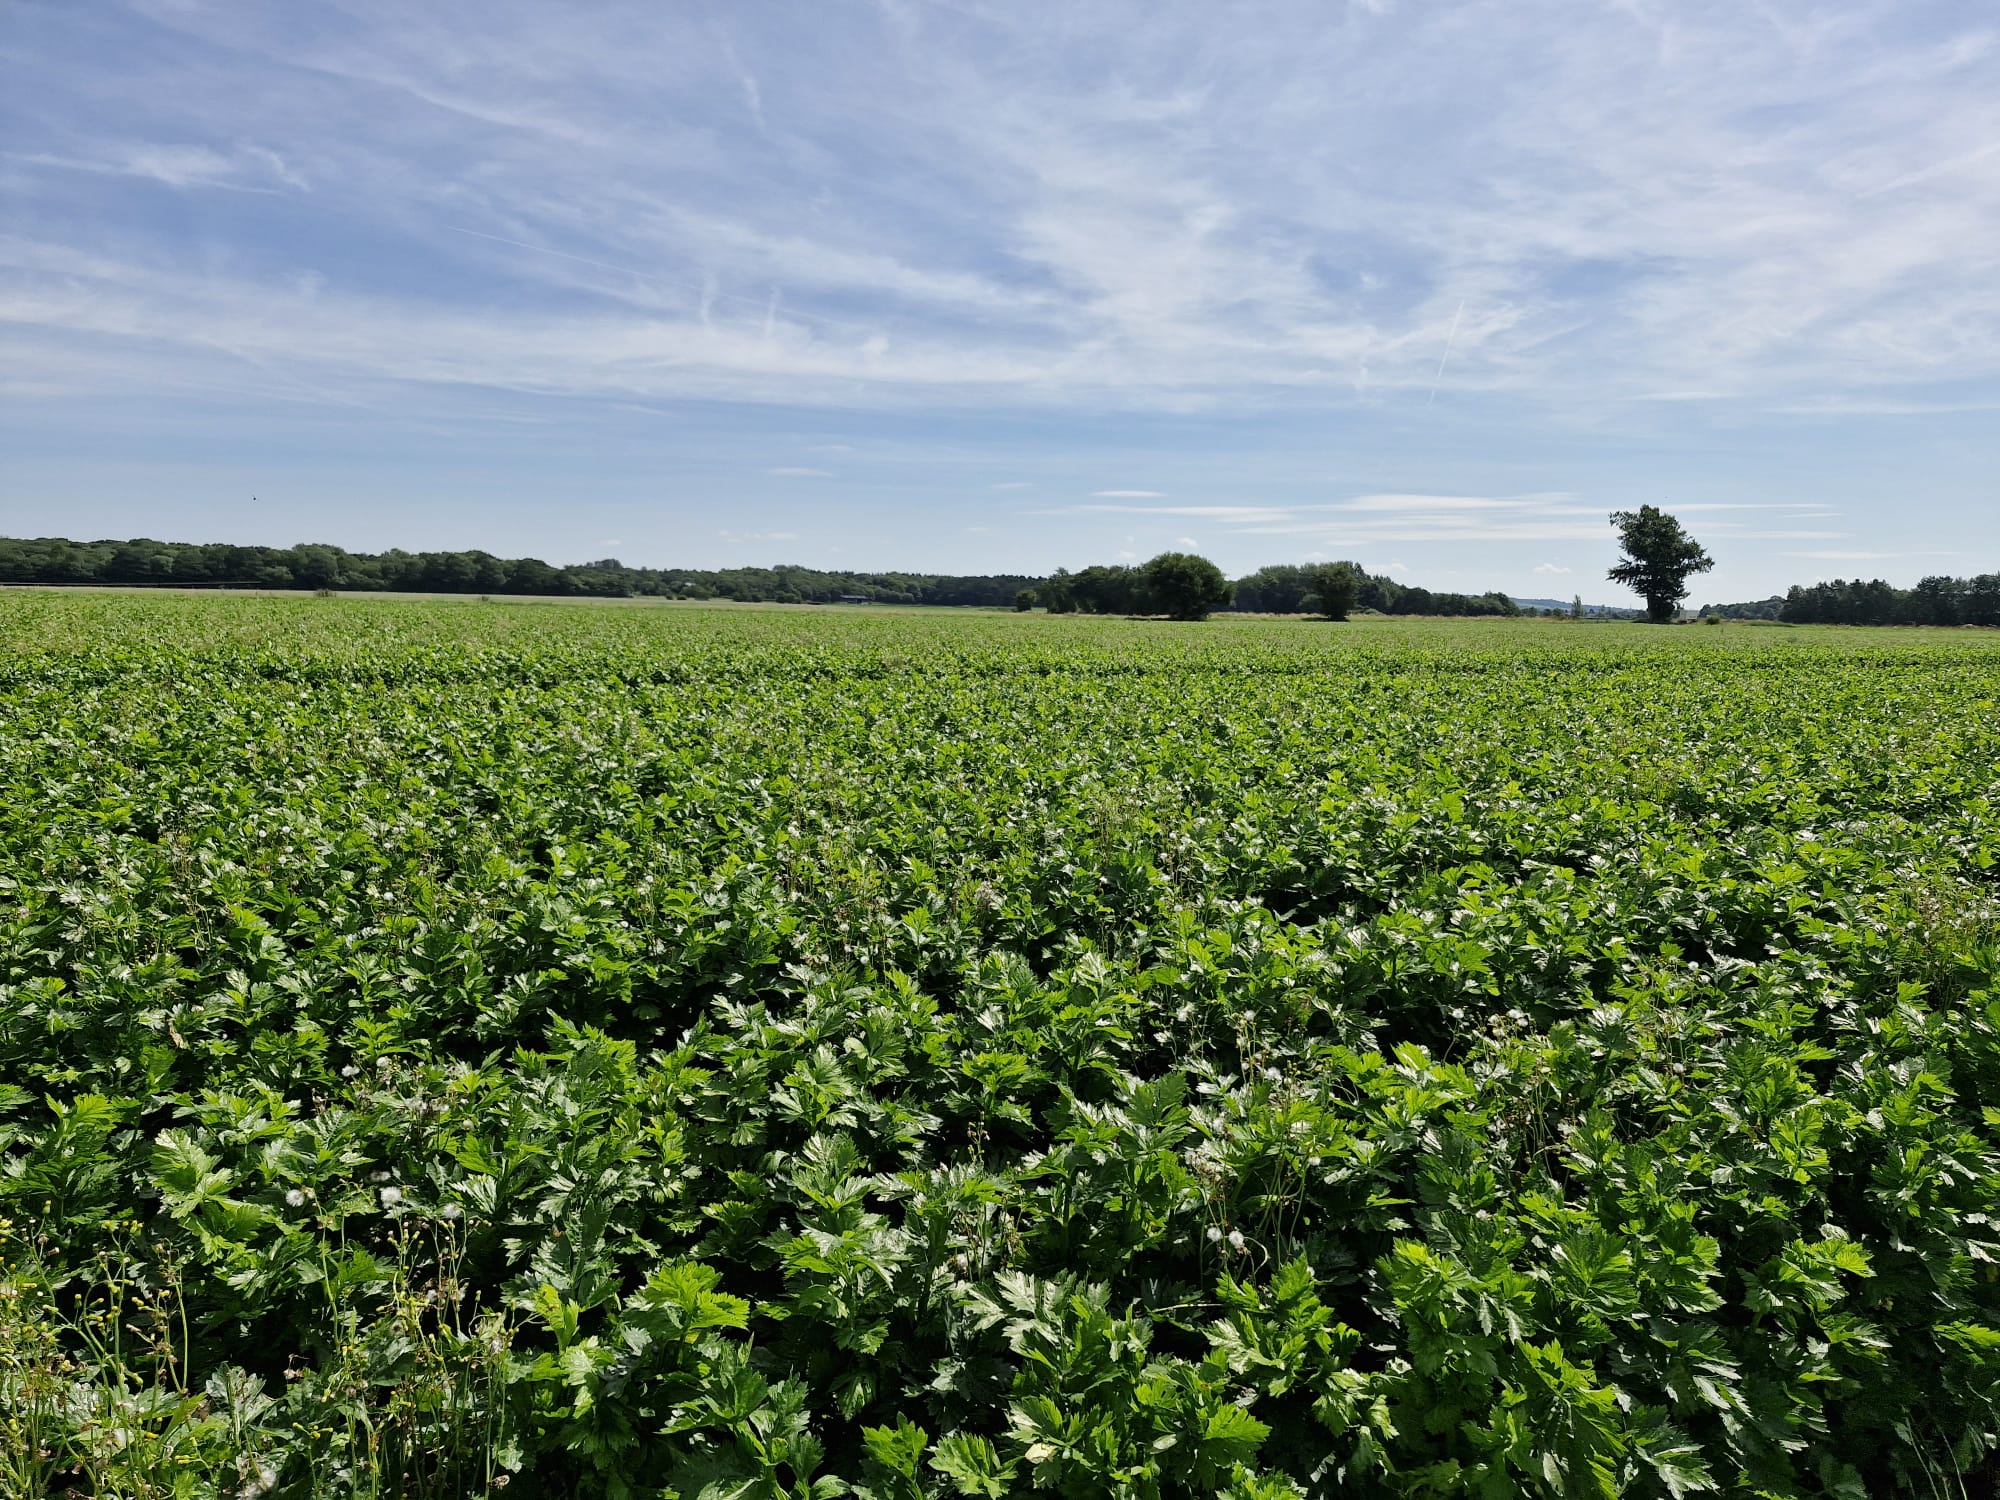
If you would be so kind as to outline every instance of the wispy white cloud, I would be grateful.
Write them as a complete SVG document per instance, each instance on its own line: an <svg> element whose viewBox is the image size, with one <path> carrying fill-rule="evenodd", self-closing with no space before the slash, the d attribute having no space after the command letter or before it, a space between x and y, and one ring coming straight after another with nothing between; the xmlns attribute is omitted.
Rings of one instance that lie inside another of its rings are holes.
<svg viewBox="0 0 2000 1500"><path fill-rule="evenodd" d="M1940 549L1931 550L1899 551L1851 550L1808 550L1782 552L1782 556L1819 560L1838 561L1888 560L1916 557L1936 557L1956 555Z"/></svg>
<svg viewBox="0 0 2000 1500"><path fill-rule="evenodd" d="M766 473L772 477L793 478L829 478L834 477L830 471L809 467L781 466L768 469Z"/></svg>
<svg viewBox="0 0 2000 1500"><path fill-rule="evenodd" d="M1303 538L1330 547L1417 542L1508 542L1605 541L1609 508L1566 493L1496 496L1444 494L1373 493L1336 501L1264 505L1203 505L1083 504L1042 512L1051 515L1119 514L1211 519L1235 535ZM1734 540L1838 538L1846 532L1746 526L1731 515L1736 512L1770 512L1773 518L1792 522L1832 513L1791 503L1717 502L1670 508L1711 513L1702 523L1705 533Z"/></svg>
<svg viewBox="0 0 2000 1500"><path fill-rule="evenodd" d="M1210 518L1236 522L1288 517L1316 507L1283 507L1228 505L1185 505L1155 506L1120 504L1093 504L1066 507L1043 513L1047 514L1067 514L1082 513ZM1145 492L1099 492L1141 494Z"/></svg>
<svg viewBox="0 0 2000 1500"><path fill-rule="evenodd" d="M1503 497L1403 494L1378 494L1364 496L1327 508L1376 513L1435 514L1446 512L1478 512L1546 510L1554 508L1549 500L1536 497Z"/></svg>
<svg viewBox="0 0 2000 1500"><path fill-rule="evenodd" d="M1536 565L1533 571L1538 574L1570 574L1573 570L1569 567L1546 562Z"/></svg>
<svg viewBox="0 0 2000 1500"><path fill-rule="evenodd" d="M39 152L4 152L0 157L29 167L143 179L171 188L224 189L255 192L308 191L308 184L277 152L255 145L239 144L225 151L206 145L123 141L100 144L84 155L70 156Z"/></svg>
<svg viewBox="0 0 2000 1500"><path fill-rule="evenodd" d="M15 26L16 52L51 51L30 82L42 107L8 156L16 232L58 253L118 243L116 276L0 267L0 314L48 340L111 341L143 386L151 350L229 351L345 388L380 382L805 404L1001 402L1092 409L1354 404L1525 396L1563 405L1691 401L1815 414L1986 409L2000 361L2000 44L1976 10L1873 0L1829 12L1802 0L1675 9L1462 0L1424 8L1273 1L1246 27L1190 1L1149 9L1142 42L1113 0L1077 5L1058 31L1004 9L906 5L785 17L609 2L582 14L519 3L410 9L364 0L314 19L199 0L137 0L151 33L107 54L65 57L60 19ZM126 204L118 233L84 232L49 177L134 177L183 192L280 191L324 205L321 219L229 257ZM321 261L323 326L299 330L273 264Z"/></svg>
<svg viewBox="0 0 2000 1500"><path fill-rule="evenodd" d="M979 562L1028 569L1105 555L1128 520L1141 553L1188 527L1224 562L1406 552L1423 579L1505 563L1522 589L1544 557L1596 574L1610 509L1667 496L1719 558L1717 597L1750 597L1790 578L1776 547L1905 550L1918 535L1988 546L2000 334L2000 21L1959 0L1574 3L1570 0L1259 0L1251 25L1190 0L1076 0L1061 22L980 1L775 10L615 1L561 10L517 0L242 7L219 0L127 0L116 7L22 6L9 13L0 108L0 384L18 419L0 508L23 498L56 525L62 495L131 493L131 476L75 481L92 441L156 465L200 444L379 490L354 452L425 492L443 451L547 492L544 468L587 459L606 511L589 528L617 532L666 464L687 475L674 534L700 538L782 482L839 500L848 552L964 567L962 522L1008 508ZM1727 575L1752 556L1770 567L1753 585ZM841 462L839 477L768 471Z"/></svg>

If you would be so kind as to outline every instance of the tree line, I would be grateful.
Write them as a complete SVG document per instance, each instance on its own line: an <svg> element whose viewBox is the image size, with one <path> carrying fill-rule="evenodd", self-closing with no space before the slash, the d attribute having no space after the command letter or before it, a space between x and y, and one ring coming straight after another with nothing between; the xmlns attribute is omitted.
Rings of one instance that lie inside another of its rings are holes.
<svg viewBox="0 0 2000 1500"><path fill-rule="evenodd" d="M596 597L653 597L799 603L863 602L912 605L1044 608L1052 612L1204 618L1210 611L1344 616L1353 611L1439 616L1516 616L1523 612L1506 594L1437 591L1372 574L1355 562L1268 565L1231 582L1207 559L1171 552L1140 565L1099 565L1047 575L959 575L821 570L794 565L706 570L632 567L614 558L556 566L536 558L502 558L481 550L357 553L324 543L284 548L139 540L0 539L0 583L114 585ZM1801 586L1762 601L1703 606L1702 617L1827 624L2000 626L2000 573L1961 578L1934 575L1904 590L1881 580L1836 580Z"/></svg>
<svg viewBox="0 0 2000 1500"><path fill-rule="evenodd" d="M1464 616L1515 616L1520 608L1505 594L1494 590L1476 595L1432 590L1368 573L1360 564L1348 561L1327 565L1271 565L1236 581L1234 607L1237 611L1282 614L1322 613L1319 589L1328 567L1350 570L1356 582L1351 608L1390 614Z"/></svg>
<svg viewBox="0 0 2000 1500"><path fill-rule="evenodd" d="M1925 577L1913 588L1899 589L1883 580L1837 579L1805 586L1793 585L1784 596L1737 604L1704 606L1701 616L1728 619L1759 619L1801 624L1980 626L2000 626L2000 572L1961 578L1939 575Z"/></svg>
<svg viewBox="0 0 2000 1500"><path fill-rule="evenodd" d="M1371 574L1356 562L1270 565L1229 583L1207 559L1181 553L1165 553L1141 565L1094 565L1075 573L1061 569L1017 599L1017 608L1027 609L1039 604L1052 613L1164 615L1180 619L1199 619L1219 608L1241 613L1314 614L1341 621L1357 610L1410 615L1518 615L1521 611L1509 597L1496 591L1478 595L1432 591Z"/></svg>
<svg viewBox="0 0 2000 1500"><path fill-rule="evenodd" d="M1168 551L1138 566L1094 565L1075 573L1061 568L1017 599L1017 608L1031 608L1038 604L1052 614L1074 613L1136 615L1166 615L1174 619L1199 620L1231 603L1236 589L1211 560L1192 554Z"/></svg>
<svg viewBox="0 0 2000 1500"><path fill-rule="evenodd" d="M1506 595L1438 592L1370 574L1357 563L1267 566L1232 583L1207 559L1170 552L1141 565L1099 565L1044 577L831 571L788 565L711 570L633 567L611 558L575 565L554 565L535 558L503 558L481 550L357 553L328 544L303 544L287 548L135 539L80 542L62 538L0 538L0 583L566 596L583 597L660 597L794 603L864 602L919 605L1045 608L1052 612L1203 617L1215 609L1284 614L1329 613L1339 619L1354 609L1413 615L1514 615L1520 612Z"/></svg>
<svg viewBox="0 0 2000 1500"><path fill-rule="evenodd" d="M0 583L154 586L606 597L648 596L769 602L827 603L849 598L881 603L1002 606L1011 603L1020 589L1042 581L1025 575L973 576L825 571L795 566L711 570L634 568L614 558L560 567L535 558L502 558L483 551L353 553L325 543L284 548L168 542L144 539L79 542L58 538L0 539Z"/></svg>

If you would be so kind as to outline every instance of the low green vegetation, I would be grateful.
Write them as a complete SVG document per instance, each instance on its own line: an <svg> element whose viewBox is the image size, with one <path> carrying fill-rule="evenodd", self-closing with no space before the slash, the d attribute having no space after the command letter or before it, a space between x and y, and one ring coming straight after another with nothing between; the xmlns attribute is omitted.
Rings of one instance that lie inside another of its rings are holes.
<svg viewBox="0 0 2000 1500"><path fill-rule="evenodd" d="M986 1496L1944 1496L1990 1484L2000 1369L2000 641L1984 635L1220 618L1198 625L1071 617L5 593L0 614L0 1493L142 1496Z"/></svg>

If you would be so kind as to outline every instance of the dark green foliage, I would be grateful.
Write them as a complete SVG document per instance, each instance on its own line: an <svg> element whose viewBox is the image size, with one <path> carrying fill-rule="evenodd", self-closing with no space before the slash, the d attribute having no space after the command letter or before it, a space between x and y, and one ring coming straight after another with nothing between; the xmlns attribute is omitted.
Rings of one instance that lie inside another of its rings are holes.
<svg viewBox="0 0 2000 1500"><path fill-rule="evenodd" d="M1145 580L1140 570L1120 565L1092 565L1072 575L1060 574L1059 592L1068 609L1088 614L1129 615L1147 612L1150 608L1145 588Z"/></svg>
<svg viewBox="0 0 2000 1500"><path fill-rule="evenodd" d="M1345 621L1358 604L1361 580L1357 570L1352 564L1337 563L1318 566L1312 570L1313 595L1317 612L1331 621Z"/></svg>
<svg viewBox="0 0 2000 1500"><path fill-rule="evenodd" d="M1704 605L1698 613L1702 619L1729 619L1775 621L1780 618L1785 601L1782 596L1774 596L1764 600L1725 605Z"/></svg>
<svg viewBox="0 0 2000 1500"><path fill-rule="evenodd" d="M369 592L670 598L745 602L826 603L857 599L873 603L940 606L1020 607L1024 595L1053 613L1133 614L1173 612L1153 603L1142 569L1098 564L1074 574L1060 568L1047 580L1015 575L961 576L823 571L790 565L709 570L640 568L610 558L561 568L533 558L500 559L482 551L360 554L321 544L276 548L134 540L79 543L56 538L0 539L0 583ZM1517 612L1503 594L1434 594L1370 576L1350 562L1359 584L1359 606L1385 612L1446 615L1509 615ZM1235 607L1257 613L1316 612L1312 566L1281 565L1260 570L1236 584Z"/></svg>
<svg viewBox="0 0 2000 1500"><path fill-rule="evenodd" d="M1326 565L1271 565L1237 580L1233 607L1239 611L1255 613L1301 614L1322 612L1318 592L1319 573L1328 566L1349 570L1355 580L1355 595L1348 607L1393 614L1459 617L1514 616L1521 612L1513 601L1498 590L1475 596L1456 593L1436 593L1424 588L1407 586L1390 577L1372 575L1352 561Z"/></svg>
<svg viewBox="0 0 2000 1500"><path fill-rule="evenodd" d="M1688 577L1712 569L1715 562L1672 515L1652 505L1642 505L1638 511L1615 511L1609 518L1618 531L1624 558L1609 571L1608 578L1631 588L1645 600L1649 619L1655 623L1671 622L1688 592Z"/></svg>
<svg viewBox="0 0 2000 1500"><path fill-rule="evenodd" d="M474 1494L589 1496L1524 1496L1933 1497L1990 1470L2000 1382L2000 644L1992 637L1357 621L1339 631L1221 618L1199 628L1112 620L1 594L0 619L0 1419L39 1435L0 1446L0 1491L144 1494L127 1470L158 1459L186 1497Z"/></svg>
<svg viewBox="0 0 2000 1500"><path fill-rule="evenodd" d="M1965 578L1934 576L1923 578L1914 589L1899 590L1883 581L1840 580L1790 589L1775 617L1791 623L1881 625L2000 626L2000 572Z"/></svg>
<svg viewBox="0 0 2000 1500"><path fill-rule="evenodd" d="M1233 590L1220 569L1206 558L1187 553L1167 552L1150 559L1139 571L1145 609L1179 621L1200 621L1229 602Z"/></svg>
<svg viewBox="0 0 2000 1500"><path fill-rule="evenodd" d="M1065 614L1077 612L1078 606L1073 577L1066 568L1059 568L1038 587L1038 598L1049 614Z"/></svg>
<svg viewBox="0 0 2000 1500"><path fill-rule="evenodd" d="M1311 612L1312 583L1310 565L1277 564L1264 567L1237 580L1231 607L1239 612L1278 614L1302 614Z"/></svg>
<svg viewBox="0 0 2000 1500"><path fill-rule="evenodd" d="M321 543L279 548L137 540L79 543L56 538L26 539L0 538L0 583L80 584L442 593L726 599L748 602L827 603L855 595L879 603L1004 607L1036 579L1015 575L959 577L915 574L830 572L795 566L701 570L630 567L614 558L558 568L535 558L501 559L483 551L359 554Z"/></svg>

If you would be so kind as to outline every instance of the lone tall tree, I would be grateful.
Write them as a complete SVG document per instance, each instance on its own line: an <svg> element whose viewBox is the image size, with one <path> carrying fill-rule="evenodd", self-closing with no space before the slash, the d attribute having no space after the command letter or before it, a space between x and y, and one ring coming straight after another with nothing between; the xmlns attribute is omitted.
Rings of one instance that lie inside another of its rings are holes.
<svg viewBox="0 0 2000 1500"><path fill-rule="evenodd" d="M1645 599L1649 620L1655 623L1671 622L1688 592L1687 577L1711 569L1715 563L1703 547L1684 531L1678 519L1652 505L1644 505L1637 511L1612 512L1611 523L1618 528L1625 559L1608 571L1610 580L1630 587Z"/></svg>

